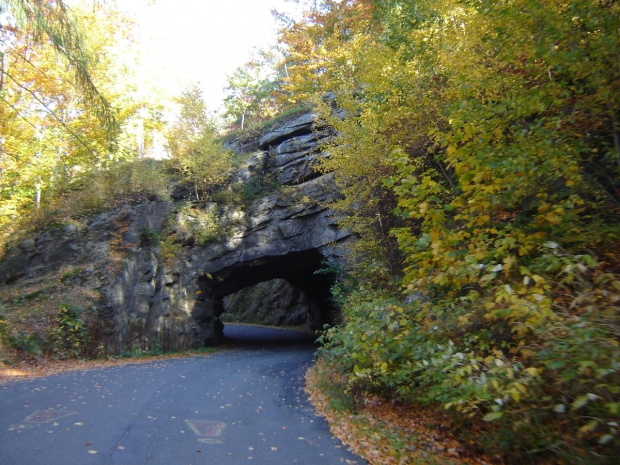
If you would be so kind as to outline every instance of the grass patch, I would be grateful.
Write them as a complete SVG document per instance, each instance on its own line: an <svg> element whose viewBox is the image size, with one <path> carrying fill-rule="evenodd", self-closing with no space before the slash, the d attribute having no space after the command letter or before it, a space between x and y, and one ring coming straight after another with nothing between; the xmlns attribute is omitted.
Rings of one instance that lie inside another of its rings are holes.
<svg viewBox="0 0 620 465"><path fill-rule="evenodd" d="M77 277L82 272L82 268L77 267L65 272L62 274L60 279L63 284L68 282Z"/></svg>

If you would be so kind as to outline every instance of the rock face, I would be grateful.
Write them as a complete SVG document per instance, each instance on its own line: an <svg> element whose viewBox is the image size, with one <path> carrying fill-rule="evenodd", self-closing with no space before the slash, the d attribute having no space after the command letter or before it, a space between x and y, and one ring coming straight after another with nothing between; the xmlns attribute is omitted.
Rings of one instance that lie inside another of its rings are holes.
<svg viewBox="0 0 620 465"><path fill-rule="evenodd" d="M340 229L326 204L338 196L331 174L316 171L316 161L321 157L320 142L331 135L328 129L317 130L313 113L304 113L277 125L253 140L228 142L231 148L247 155L246 161L231 178L230 190L254 184L258 186L258 193L243 205L219 202L195 207L216 212L223 234L220 240L200 245L194 237L180 237L164 227L179 210L180 201L187 200L187 190L175 189L171 200L145 199L140 204L125 205L118 210L101 214L81 223L43 232L25 240L7 253L0 265L0 286L9 286L28 279L41 279L68 265L81 271L83 278L80 285L90 287L97 292L96 306L99 316L105 322L104 343L114 346L126 346L136 337L166 340L168 345L184 348L217 343L221 337L222 325L218 317L224 309L223 298L247 287L274 279L284 280L304 295L306 319L310 326L319 327L332 318L329 302L330 276L314 272L324 267L325 261L341 261L339 244L351 239L350 234ZM161 237L169 234L176 243L173 255L164 253ZM270 187L268 192L261 191L267 180Z"/></svg>
<svg viewBox="0 0 620 465"><path fill-rule="evenodd" d="M224 312L221 317L224 321L237 321L275 326L307 326L309 323L308 319L309 315L316 313L312 303L299 288L293 286L283 279L276 279L260 283L225 297L223 301L224 305Z"/></svg>

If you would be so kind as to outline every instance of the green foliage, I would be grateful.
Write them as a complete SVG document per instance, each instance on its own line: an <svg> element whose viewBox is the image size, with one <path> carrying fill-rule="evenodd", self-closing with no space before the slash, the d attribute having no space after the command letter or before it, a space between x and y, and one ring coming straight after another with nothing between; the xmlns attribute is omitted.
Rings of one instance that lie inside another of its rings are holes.
<svg viewBox="0 0 620 465"><path fill-rule="evenodd" d="M400 305L393 300L378 298L367 292L350 294L343 310L346 326L330 328L324 336L323 355L347 374L348 384L347 391L352 395L361 390L389 396L393 401L422 403L454 410L462 420L479 418L492 423L484 432L484 436L498 438L503 435L507 441L486 441L485 447L490 453L518 458L523 450L536 451L543 456L551 450L564 456L588 443L602 455L611 453L618 438L620 367L620 348L617 341L617 319L613 316L620 300L620 282L617 277L605 276L602 280L613 279L612 291L582 292L568 306L581 305L589 309L578 315L571 311L561 312L551 321L532 323L527 346L496 318L480 328L478 319L466 328L457 328L462 315L453 307L454 315L419 300L407 305ZM514 326L513 333L519 335L519 326Z"/></svg>
<svg viewBox="0 0 620 465"><path fill-rule="evenodd" d="M174 240L171 236L164 234L162 238L161 236L159 244L160 248L160 253L163 259L168 263L169 263L173 260L178 258L181 250L182 245Z"/></svg>
<svg viewBox="0 0 620 465"><path fill-rule="evenodd" d="M181 108L180 114L167 135L168 145L172 156L171 163L194 187L196 197L199 201L204 195L208 196L213 188L228 178L232 167L232 153L228 150L224 149L217 139L215 124L207 115L206 108L201 91L197 86L193 86L182 93L178 100Z"/></svg>
<svg viewBox="0 0 620 465"><path fill-rule="evenodd" d="M91 340L90 329L85 319L81 308L67 304L62 304L46 315L23 315L18 321L8 316L9 309L5 309L0 314L0 344L17 353L17 357L21 360L62 359L81 358L92 355L93 351ZM16 300L13 305L20 303Z"/></svg>
<svg viewBox="0 0 620 465"><path fill-rule="evenodd" d="M0 3L6 15L15 15L9 27L0 27L0 40L11 45L2 54L2 78L0 82L0 127L2 156L0 160L0 239L2 243L13 233L55 220L65 211L87 206L96 210L110 198L125 190L126 183L111 194L107 188L107 177L117 164L142 155L153 145L151 135L160 123L159 106L153 96L146 100L139 99L134 89L138 87L136 74L117 58L121 49L125 56L138 49L132 43L131 24L112 4L74 5L69 9L64 2L19 1L7 0ZM141 183L145 189L162 178L146 174L142 179L132 179L132 184ZM125 79L115 79L122 74Z"/></svg>
<svg viewBox="0 0 620 465"><path fill-rule="evenodd" d="M46 341L48 347L48 351L53 359L66 359L77 358L82 356L89 342L88 332L88 328L81 315L81 309L66 304L60 306L56 316L56 321L53 328L50 332Z"/></svg>
<svg viewBox="0 0 620 465"><path fill-rule="evenodd" d="M329 408L336 412L351 412L355 410L355 406L350 395L348 395L348 387L346 381L339 372L333 369L339 365L326 365L323 360L319 360L313 369L317 374L318 379L314 381L315 385L326 397L329 403ZM317 366L322 369L317 370Z"/></svg>
<svg viewBox="0 0 620 465"><path fill-rule="evenodd" d="M238 185L234 188L238 193L240 198L240 202L246 205L258 198L278 190L281 186L277 181L267 177L258 175L252 177L247 181Z"/></svg>
<svg viewBox="0 0 620 465"><path fill-rule="evenodd" d="M144 246L155 246L160 244L161 239L161 235L155 231L149 228L143 228L139 234L140 240L140 244Z"/></svg>
<svg viewBox="0 0 620 465"><path fill-rule="evenodd" d="M294 26L284 37L296 54L308 56L289 81L290 89L315 95L320 112L336 130L323 169L334 170L344 198L334 205L344 216L342 224L360 235L361 253L352 271L365 290L342 295L342 286L334 289L343 305L344 326L328 330L326 355L347 374L350 391L384 392L398 401L446 407L459 422L485 423L484 434L467 433L488 451L518 463L559 457L566 462L604 462L619 450L619 357L620 279L618 275L620 147L618 126L620 68L616 65L620 11L616 2L507 0L453 1L392 0L384 2L324 2L327 8L312 21ZM381 297L390 284L402 280L407 305ZM317 99L324 91L332 91L333 101Z"/></svg>
<svg viewBox="0 0 620 465"><path fill-rule="evenodd" d="M215 206L211 205L205 209L195 208L193 205L189 204L182 207L176 214L176 226L178 232L188 234L195 238L197 244L202 245L219 240L224 236L225 232L222 226Z"/></svg>
<svg viewBox="0 0 620 465"><path fill-rule="evenodd" d="M224 101L226 111L225 115L233 120L233 124L243 131L246 127L255 125L274 116L278 108L272 98L274 90L277 86L276 76L266 61L256 58L239 67L227 79L226 91L227 95Z"/></svg>
<svg viewBox="0 0 620 465"><path fill-rule="evenodd" d="M263 191L263 183L261 177L256 176L251 178L246 182L242 183L238 190L240 194L241 201L246 205L262 195Z"/></svg>
<svg viewBox="0 0 620 465"><path fill-rule="evenodd" d="M16 331L11 322L4 314L8 310L0 306L0 348L7 348L1 352L4 353L6 349L17 352L19 359L34 357L38 357L42 350L42 340L38 334L27 332Z"/></svg>
<svg viewBox="0 0 620 465"><path fill-rule="evenodd" d="M248 180L230 185L226 188L215 190L211 195L210 200L222 206L247 206L252 202L257 199L275 192L279 192L284 188L276 178L260 173L249 178Z"/></svg>
<svg viewBox="0 0 620 465"><path fill-rule="evenodd" d="M77 267L73 269L62 274L60 279L62 283L66 283L72 280L76 277L79 276L82 270L81 269Z"/></svg>

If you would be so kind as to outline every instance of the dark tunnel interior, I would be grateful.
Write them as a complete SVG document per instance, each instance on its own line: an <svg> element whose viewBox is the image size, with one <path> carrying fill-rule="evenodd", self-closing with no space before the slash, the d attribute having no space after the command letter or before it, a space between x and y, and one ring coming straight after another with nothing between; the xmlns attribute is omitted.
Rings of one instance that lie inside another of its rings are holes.
<svg viewBox="0 0 620 465"><path fill-rule="evenodd" d="M244 288L266 281L278 278L286 280L292 285L302 290L306 297L313 305L314 310L310 318L312 329L320 329L326 324L333 324L336 319L336 311L332 302L330 290L334 282L334 275L322 273L318 274L315 272L325 267L323 255L316 250L299 251L280 256L265 257L252 261L232 266L213 274L212 279L204 278L202 284L207 292L214 300L215 314L219 315L223 310L223 298Z"/></svg>

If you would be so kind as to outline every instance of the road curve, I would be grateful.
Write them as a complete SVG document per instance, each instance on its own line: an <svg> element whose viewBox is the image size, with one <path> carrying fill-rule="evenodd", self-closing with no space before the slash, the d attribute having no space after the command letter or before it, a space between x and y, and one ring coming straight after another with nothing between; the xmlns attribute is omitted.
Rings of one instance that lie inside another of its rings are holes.
<svg viewBox="0 0 620 465"><path fill-rule="evenodd" d="M147 363L60 374L38 379L13 382L0 387L0 465L26 465L191 464L237 465L246 463L270 465L291 464L313 465L362 464L366 462L352 454L330 435L326 422L315 414L303 390L303 376L312 359L314 348L309 337L295 332L227 324L225 331L227 338L224 349L212 355L163 360Z"/></svg>

